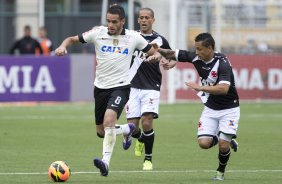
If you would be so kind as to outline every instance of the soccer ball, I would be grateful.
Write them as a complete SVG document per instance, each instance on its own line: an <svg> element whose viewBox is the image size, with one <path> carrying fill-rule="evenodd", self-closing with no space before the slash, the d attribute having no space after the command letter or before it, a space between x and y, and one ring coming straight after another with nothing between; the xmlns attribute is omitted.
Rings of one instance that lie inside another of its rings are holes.
<svg viewBox="0 0 282 184"><path fill-rule="evenodd" d="M70 176L71 172L71 171L67 164L63 161L54 161L50 166L48 171L48 175L51 181L56 182L63 182L67 181Z"/></svg>

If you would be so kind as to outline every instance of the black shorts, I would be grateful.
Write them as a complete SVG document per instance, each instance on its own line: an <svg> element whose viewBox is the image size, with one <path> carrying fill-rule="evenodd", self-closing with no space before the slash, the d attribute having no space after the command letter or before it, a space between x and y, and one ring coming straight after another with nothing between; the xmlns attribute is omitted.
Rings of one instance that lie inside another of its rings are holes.
<svg viewBox="0 0 282 184"><path fill-rule="evenodd" d="M111 109L117 112L117 118L119 119L120 116L129 98L130 88L129 84L128 86L125 86L107 89L101 89L95 86L94 90L95 108L95 117L96 125L100 125L103 124L104 119L104 115L107 109Z"/></svg>

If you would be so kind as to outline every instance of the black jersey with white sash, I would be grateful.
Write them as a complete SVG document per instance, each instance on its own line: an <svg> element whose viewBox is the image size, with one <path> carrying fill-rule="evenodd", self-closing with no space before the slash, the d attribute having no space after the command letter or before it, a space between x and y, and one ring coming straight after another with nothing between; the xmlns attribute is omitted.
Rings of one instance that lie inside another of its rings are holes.
<svg viewBox="0 0 282 184"><path fill-rule="evenodd" d="M203 86L214 86L218 84L224 83L230 85L227 95L213 95L206 92L199 92L198 95L206 106L212 109L216 110L220 110L234 108L239 106L239 99L235 84L234 76L231 65L229 61L226 56L220 53L215 53L213 59L207 62L202 61L196 54L195 52L191 52L183 50L176 50L176 57L179 62L189 62L193 64L197 71L200 77L201 82Z"/></svg>
<svg viewBox="0 0 282 184"><path fill-rule="evenodd" d="M146 57L146 55L140 50L136 49L133 56L129 76L131 80L131 87L137 88L138 89L155 90L160 91L161 83L162 79L162 75L160 70L159 63L149 63L143 62ZM139 31L142 36L150 43L155 43L161 48L170 49L169 43L168 42L164 37L153 31L153 33L151 34L143 34Z"/></svg>

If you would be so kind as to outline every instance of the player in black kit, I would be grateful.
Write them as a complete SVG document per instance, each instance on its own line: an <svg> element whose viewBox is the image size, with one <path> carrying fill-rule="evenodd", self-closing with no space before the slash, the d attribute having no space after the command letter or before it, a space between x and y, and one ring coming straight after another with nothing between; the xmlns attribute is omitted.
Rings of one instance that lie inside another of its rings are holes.
<svg viewBox="0 0 282 184"><path fill-rule="evenodd" d="M236 152L239 144L235 140L240 116L239 99L235 86L234 76L232 70L231 64L225 55L214 51L215 46L215 42L211 34L207 33L202 33L195 37L195 46L196 52L191 52L183 50L179 50L173 51L159 48L159 52L168 59L173 59L177 60L165 64L164 67L168 69L175 65L175 61L182 62L188 62L193 64L197 71L200 77L202 85L192 82L186 82L186 85L190 88L198 92L198 94L205 106L200 118L198 126L198 142L200 147L204 149L208 149L214 146L218 143L219 147L219 153L218 155L219 163L214 180L224 180L225 169L231 153L230 147Z"/></svg>
<svg viewBox="0 0 282 184"><path fill-rule="evenodd" d="M145 147L145 156L143 166L143 170L153 170L152 157L154 139L155 135L153 127L153 120L158 118L159 101L160 95L160 91L162 76L160 69L159 63L149 63L143 62L146 56L141 50L136 50L132 59L132 63L130 71L131 85L130 97L126 107L126 114L128 123L133 122L136 127L135 131L132 136L137 139L135 146L135 156L141 156ZM149 43L153 44L157 44L160 48L171 49L166 39L151 29L154 22L154 13L152 9L148 8L142 8L139 12L138 21L140 28L140 33ZM139 120L142 126L142 132L139 126Z"/></svg>
<svg viewBox="0 0 282 184"><path fill-rule="evenodd" d="M15 42L11 48L9 52L10 54L14 54L16 49L17 50L18 50L20 55L25 54L35 54L37 49L39 50L40 54L43 54L43 51L41 47L39 42L35 39L31 37L31 27L28 25L27 24L24 28L24 34L23 38L20 39Z"/></svg>

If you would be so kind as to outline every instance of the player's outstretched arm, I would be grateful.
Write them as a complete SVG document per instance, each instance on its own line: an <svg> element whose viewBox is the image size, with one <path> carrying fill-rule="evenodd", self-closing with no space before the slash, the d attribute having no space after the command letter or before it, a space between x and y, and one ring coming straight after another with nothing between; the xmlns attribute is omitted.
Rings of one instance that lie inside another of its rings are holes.
<svg viewBox="0 0 282 184"><path fill-rule="evenodd" d="M167 59L172 60L176 60L175 55L175 51L168 49L166 49L158 48L158 52L164 57Z"/></svg>
<svg viewBox="0 0 282 184"><path fill-rule="evenodd" d="M192 82L185 82L185 85L192 89L196 90L197 91L201 91L209 93L215 95L226 95L228 92L230 85L222 83L223 84L218 84L214 86L200 86L199 84Z"/></svg>
<svg viewBox="0 0 282 184"><path fill-rule="evenodd" d="M169 62L167 62L163 63L161 59L161 62L160 62L164 69L164 70L168 70L176 66L177 62L178 61L173 60L169 60Z"/></svg>
<svg viewBox="0 0 282 184"><path fill-rule="evenodd" d="M152 46L151 49L146 53L150 56L144 61L147 62L159 62L162 58L162 56L158 51L156 47Z"/></svg>
<svg viewBox="0 0 282 184"><path fill-rule="evenodd" d="M80 42L79 39L79 37L77 36L72 36L74 37L69 37L64 40L61 44L55 51L56 55L61 56L65 55L66 53L67 55L67 47L68 47L76 43Z"/></svg>

